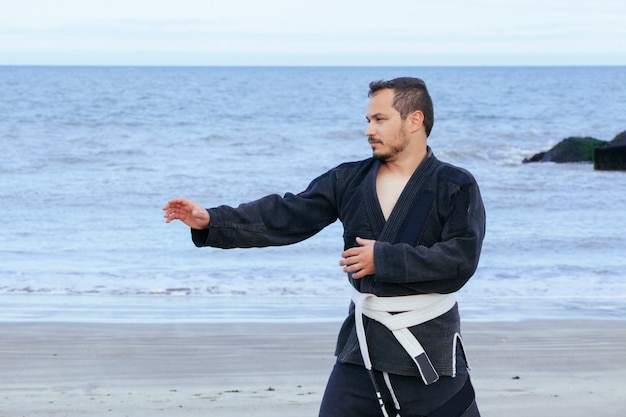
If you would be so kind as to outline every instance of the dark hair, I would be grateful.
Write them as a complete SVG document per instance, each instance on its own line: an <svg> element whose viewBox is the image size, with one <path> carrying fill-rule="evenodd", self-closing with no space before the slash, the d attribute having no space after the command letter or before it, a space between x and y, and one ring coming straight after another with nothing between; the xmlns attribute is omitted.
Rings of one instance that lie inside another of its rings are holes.
<svg viewBox="0 0 626 417"><path fill-rule="evenodd" d="M424 116L424 124L426 136L429 136L434 123L434 113L433 104L424 81L422 79L409 77L401 77L386 81L372 81L369 85L370 90L367 97L371 97L377 92L384 89L390 89L394 90L394 97L392 105L400 114L403 119L407 118L413 112L418 110L422 112Z"/></svg>

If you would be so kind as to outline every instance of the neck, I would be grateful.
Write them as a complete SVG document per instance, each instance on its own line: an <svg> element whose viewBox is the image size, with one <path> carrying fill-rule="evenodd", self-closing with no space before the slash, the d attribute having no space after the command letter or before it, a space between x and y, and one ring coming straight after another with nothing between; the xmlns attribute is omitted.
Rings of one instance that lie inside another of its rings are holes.
<svg viewBox="0 0 626 417"><path fill-rule="evenodd" d="M382 161L381 167L385 169L388 172L392 174L404 177L410 177L415 171L427 155L427 148L425 147L410 153L404 153L391 160Z"/></svg>

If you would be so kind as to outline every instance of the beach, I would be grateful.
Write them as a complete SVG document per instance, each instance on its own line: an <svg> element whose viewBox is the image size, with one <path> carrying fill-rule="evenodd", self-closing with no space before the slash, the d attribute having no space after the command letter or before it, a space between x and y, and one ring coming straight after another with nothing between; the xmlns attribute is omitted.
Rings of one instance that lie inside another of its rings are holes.
<svg viewBox="0 0 626 417"><path fill-rule="evenodd" d="M187 197L207 207L235 205L271 194L299 193L318 177L339 164L371 157L371 148L364 133L368 82L408 75L426 80L438 115L429 142L437 158L470 171L480 185L487 212L487 231L478 268L472 279L458 293L465 341L481 413L485 417L625 416L626 342L626 283L624 276L626 177L623 172L595 171L591 163L523 164L523 160L572 136L610 140L625 129L626 70L621 66L564 67L196 67L0 66L0 139L6 144L0 171L0 198L6 207L19 207L19 214L44 212L34 228L31 215L14 215L0 227L0 417L109 416L316 416L333 360L335 340L352 289L338 264L344 243L342 223L337 222L297 245L252 249L194 248L187 226L164 224L161 208L171 197Z"/></svg>
<svg viewBox="0 0 626 417"><path fill-rule="evenodd" d="M227 323L129 324L32 322L34 323L0 323L0 374L0 417L77 416L285 416L316 416L327 378L334 361L332 354L339 323ZM626 320L534 320L514 322L464 323L463 332L479 406L483 417L589 416L620 417L626 415L626 390L622 387L626 376Z"/></svg>

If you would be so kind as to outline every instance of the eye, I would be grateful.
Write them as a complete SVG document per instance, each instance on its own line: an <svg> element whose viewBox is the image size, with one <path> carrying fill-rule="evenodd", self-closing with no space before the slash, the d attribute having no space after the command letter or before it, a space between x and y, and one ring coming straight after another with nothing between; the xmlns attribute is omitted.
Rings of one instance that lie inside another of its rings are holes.
<svg viewBox="0 0 626 417"><path fill-rule="evenodd" d="M371 116L371 120L369 117L366 117L367 123L371 123L372 121L376 123L381 123L387 120L387 118L382 114L375 114Z"/></svg>

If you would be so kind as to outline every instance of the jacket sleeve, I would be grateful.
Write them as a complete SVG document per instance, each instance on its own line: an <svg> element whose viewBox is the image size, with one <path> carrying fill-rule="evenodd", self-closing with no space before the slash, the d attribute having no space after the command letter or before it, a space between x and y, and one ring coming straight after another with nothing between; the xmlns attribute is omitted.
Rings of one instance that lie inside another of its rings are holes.
<svg viewBox="0 0 626 417"><path fill-rule="evenodd" d="M378 282L403 284L417 293L451 293L461 288L474 273L478 265L483 240L485 233L485 211L478 186L472 176L466 172L465 180L461 181L439 183L438 198L427 219L432 222L431 227L440 230L440 235L434 243L418 243L416 247L403 243L376 242L374 255L376 272L374 279Z"/></svg>
<svg viewBox="0 0 626 417"><path fill-rule="evenodd" d="M287 193L283 196L274 194L234 207L224 206L208 209L210 216L210 223L208 229L191 231L193 243L197 246L209 246L223 248L244 248L286 245L298 242L312 236L337 219L337 212L334 200L334 185L332 171L315 179L306 190L298 194Z"/></svg>

